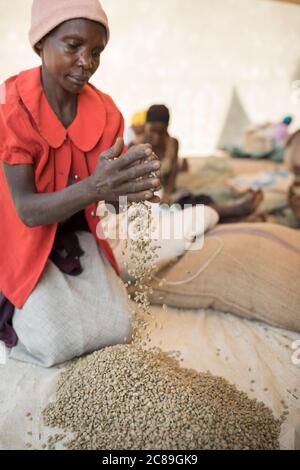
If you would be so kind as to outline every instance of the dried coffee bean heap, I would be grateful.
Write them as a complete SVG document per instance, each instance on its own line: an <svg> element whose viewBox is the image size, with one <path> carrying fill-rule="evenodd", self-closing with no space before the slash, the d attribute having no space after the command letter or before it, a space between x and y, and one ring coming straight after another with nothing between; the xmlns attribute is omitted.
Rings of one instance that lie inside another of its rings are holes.
<svg viewBox="0 0 300 470"><path fill-rule="evenodd" d="M245 393L239 391L222 378L181 368L176 360L167 354L157 350L146 351L133 345L121 345L102 350L74 362L69 369L62 373L59 379L56 402L48 406L44 413L44 420L47 425L74 432L76 437L67 444L68 449L116 450L147 449L165 450L228 449L277 449L281 422L275 419L271 411L262 403L249 399Z"/></svg>
<svg viewBox="0 0 300 470"><path fill-rule="evenodd" d="M232 449L278 449L280 431L282 420L276 420L268 407L252 399L222 378L182 368L172 352L168 354L157 348L144 350L139 339L139 334L144 326L137 322L133 344L110 347L74 361L59 377L55 402L49 405L43 412L44 421L46 425L74 433L74 438L65 446L69 449L113 450L150 449L161 450ZM147 281L151 274L155 258L155 249L150 237L146 237L145 230L151 220L151 210L147 204L139 203L131 206L129 216L136 225L137 235L129 241L132 254L132 265L130 273L134 279L135 299L140 309L149 314L149 306ZM57 440L52 438L47 447L53 449Z"/></svg>

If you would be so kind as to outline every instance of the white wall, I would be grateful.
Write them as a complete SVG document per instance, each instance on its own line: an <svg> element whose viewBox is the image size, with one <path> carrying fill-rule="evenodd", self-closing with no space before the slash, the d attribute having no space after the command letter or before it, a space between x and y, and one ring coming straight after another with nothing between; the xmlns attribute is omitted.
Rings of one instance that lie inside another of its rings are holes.
<svg viewBox="0 0 300 470"><path fill-rule="evenodd" d="M102 67L91 81L112 95L128 120L133 112L154 102L165 102L172 110L172 132L180 138L184 155L206 154L213 151L219 139L227 113L233 89L237 90L246 112L252 121L262 121L266 119L280 119L283 114L291 112L300 120L300 104L293 104L291 98L291 81L300 78L300 7L267 0L103 0L111 25L111 41L102 58ZM31 0L0 0L0 29L1 33L0 50L0 81L15 73L39 63L27 42L27 33L29 26Z"/></svg>

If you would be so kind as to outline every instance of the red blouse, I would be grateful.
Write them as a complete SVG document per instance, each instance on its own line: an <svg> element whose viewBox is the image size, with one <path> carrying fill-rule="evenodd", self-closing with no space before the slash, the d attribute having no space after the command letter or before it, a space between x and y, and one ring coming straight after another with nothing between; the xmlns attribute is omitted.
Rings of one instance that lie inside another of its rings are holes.
<svg viewBox="0 0 300 470"><path fill-rule="evenodd" d="M0 160L10 165L25 164L33 164L35 171L35 184L38 193L49 193L61 190L67 186L70 174L76 182L87 177L94 171L101 153L113 145L117 137L123 135L124 122L120 112L110 97L88 83L79 94L77 116L69 128L65 129L50 106L42 87L41 78L41 67L22 72L7 80L0 89ZM22 308L40 278L52 249L58 224L29 228L22 223L15 209L1 163L0 165L0 291L16 308ZM100 218L96 216L97 204L93 204L85 208L85 216L91 232L118 274L119 268L108 242L97 237L96 230Z"/></svg>

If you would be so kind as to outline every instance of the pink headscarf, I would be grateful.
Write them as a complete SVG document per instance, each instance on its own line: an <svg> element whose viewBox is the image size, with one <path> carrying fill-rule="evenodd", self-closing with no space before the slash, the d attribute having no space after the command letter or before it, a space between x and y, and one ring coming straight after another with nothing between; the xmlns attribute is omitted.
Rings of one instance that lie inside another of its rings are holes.
<svg viewBox="0 0 300 470"><path fill-rule="evenodd" d="M99 0L33 0L31 19L31 26L29 34L29 38L31 45L35 51L35 45L44 37L63 22L73 19L84 18L98 22L106 28L108 42L110 34L107 16Z"/></svg>

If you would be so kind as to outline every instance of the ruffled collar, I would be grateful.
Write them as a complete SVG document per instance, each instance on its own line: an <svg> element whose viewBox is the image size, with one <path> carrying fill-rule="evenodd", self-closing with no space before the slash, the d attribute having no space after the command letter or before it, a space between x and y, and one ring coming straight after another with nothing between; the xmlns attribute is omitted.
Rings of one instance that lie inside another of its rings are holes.
<svg viewBox="0 0 300 470"><path fill-rule="evenodd" d="M17 87L20 97L33 119L40 133L52 148L59 148L68 136L81 151L86 152L90 151L97 145L103 134L106 123L106 113L105 106L99 92L90 84L85 85L78 96L78 105L77 114L71 125L66 129L56 115L49 103L43 89L41 79L41 67L37 67L20 73L17 79Z"/></svg>

